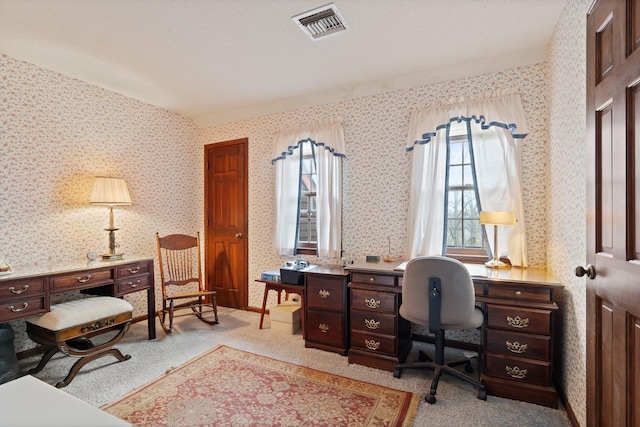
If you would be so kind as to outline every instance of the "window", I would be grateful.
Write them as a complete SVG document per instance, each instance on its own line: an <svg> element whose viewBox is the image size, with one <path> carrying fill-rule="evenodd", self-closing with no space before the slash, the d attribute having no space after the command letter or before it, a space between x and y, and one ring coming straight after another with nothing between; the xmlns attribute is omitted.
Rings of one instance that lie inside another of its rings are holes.
<svg viewBox="0 0 640 427"><path fill-rule="evenodd" d="M487 250L483 234L482 227L479 222L479 210L476 187L476 181L472 166L471 151L466 131L466 122L452 124L448 140L449 153L448 158L447 212L446 226L446 249L447 255L461 255L486 256Z"/></svg>
<svg viewBox="0 0 640 427"><path fill-rule="evenodd" d="M271 162L275 167L275 214L274 247L279 255L288 257L303 254L337 258L341 256L342 222L342 160L344 156L344 132L339 121L328 123L277 132L275 137L274 154Z"/></svg>
<svg viewBox="0 0 640 427"><path fill-rule="evenodd" d="M315 157L313 147L311 143L307 141L302 143L302 151L300 175L300 189L298 227L298 251L304 253L310 249L314 255L316 253L317 243L317 171Z"/></svg>
<svg viewBox="0 0 640 427"><path fill-rule="evenodd" d="M500 90L491 93L486 92L479 96L452 102L441 101L412 108L406 151L411 153L411 175L409 194L406 257L448 255L465 262L478 261L492 252L495 238L492 227L479 227L479 210L515 212L516 224L511 227L502 227L498 236L499 256L508 257L512 265L526 267L526 231L521 184L522 169L521 156L522 145L528 131L520 97L514 90Z"/></svg>

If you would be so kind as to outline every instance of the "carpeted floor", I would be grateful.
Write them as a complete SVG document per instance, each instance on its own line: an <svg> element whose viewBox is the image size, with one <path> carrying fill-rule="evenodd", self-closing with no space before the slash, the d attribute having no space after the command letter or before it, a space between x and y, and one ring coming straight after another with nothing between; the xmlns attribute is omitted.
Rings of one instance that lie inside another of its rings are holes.
<svg viewBox="0 0 640 427"><path fill-rule="evenodd" d="M316 349L305 348L301 335L281 335L270 330L267 315L264 329L258 330L259 313L235 310L220 307L220 325L209 326L191 316L177 319L173 335L166 336L158 325L158 338L152 342L146 339L146 323L142 322L133 325L128 333L117 346L124 353L133 356L129 361L114 363L115 359L106 357L87 364L64 391L97 407L113 402L134 389L139 388L219 344L326 372L410 392L424 394L430 384L431 372L405 371L400 379L393 378L392 373L349 363L346 357ZM475 389L447 376L440 381L436 404L430 405L421 400L414 425L421 426L570 426L568 418L564 409L553 409L517 401L490 396L484 401L477 399ZM56 356L43 371L34 376L52 384L64 377L75 359ZM430 351L430 345L415 343L408 360L416 360L419 347ZM37 358L20 360L21 369L25 372L37 363Z"/></svg>
<svg viewBox="0 0 640 427"><path fill-rule="evenodd" d="M111 404L101 407L107 412L136 426L176 426L193 427L217 425L282 426L320 425L325 426L347 425L354 426L411 426L420 399L419 395L332 374L221 345L208 351Z"/></svg>

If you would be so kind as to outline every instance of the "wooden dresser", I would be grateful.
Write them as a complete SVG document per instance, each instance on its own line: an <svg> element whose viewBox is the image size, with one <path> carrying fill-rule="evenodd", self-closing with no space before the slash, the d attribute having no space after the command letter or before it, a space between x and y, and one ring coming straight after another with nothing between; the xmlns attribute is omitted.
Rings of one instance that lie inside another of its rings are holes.
<svg viewBox="0 0 640 427"><path fill-rule="evenodd" d="M394 372L396 364L404 362L411 348L410 329L410 323L401 317L398 312L402 297L400 284L403 273L392 269L398 264L385 264L377 264L378 269L372 270L370 265L355 265L349 268L351 273L349 322L350 326L350 340L351 344L348 354L349 363L354 363Z"/></svg>
<svg viewBox="0 0 640 427"><path fill-rule="evenodd" d="M81 261L53 267L35 266L22 268L14 266L14 273L0 276L0 323L21 319L49 311L53 294L79 290L84 293L119 297L129 293L143 291L147 292L148 326L149 339L156 339L155 322L155 299L153 259L130 259L114 261Z"/></svg>
<svg viewBox="0 0 640 427"><path fill-rule="evenodd" d="M485 314L484 332L481 358L482 366L481 381L486 385L488 394L557 408L558 396L553 383L554 355L554 341L558 335L554 329L554 319L557 309L554 293L563 287L543 270L514 268L500 270L482 269L488 277L472 277L475 287L476 301L482 304ZM404 361L411 347L410 324L398 314L401 299L403 270L395 270L400 263L370 263L362 262L345 268L351 273L350 294L350 347L348 353L349 362L393 371L396 364Z"/></svg>
<svg viewBox="0 0 640 427"><path fill-rule="evenodd" d="M348 349L348 297L347 293L348 273L344 271L342 267L335 265L325 265L304 273L305 287L305 347L313 347L338 353L345 356Z"/></svg>
<svg viewBox="0 0 640 427"><path fill-rule="evenodd" d="M561 289L561 285L556 283L544 270L511 268L507 270L490 271L487 278L473 278L476 289L476 301L484 303L485 314L484 337L483 372L480 380L486 385L488 394L525 401L555 408L558 404L558 396L553 383L554 355L554 340L557 335L554 329L554 318L558 307L554 300L554 291Z"/></svg>

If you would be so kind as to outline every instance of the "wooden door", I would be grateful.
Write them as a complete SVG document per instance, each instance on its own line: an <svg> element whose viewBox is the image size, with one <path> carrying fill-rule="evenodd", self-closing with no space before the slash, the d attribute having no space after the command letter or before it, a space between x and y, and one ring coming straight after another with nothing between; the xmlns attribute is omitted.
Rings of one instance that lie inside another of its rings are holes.
<svg viewBox="0 0 640 427"><path fill-rule="evenodd" d="M587 269L577 268L576 274L587 274L587 417L589 426L640 426L640 206L638 202L640 191L640 48L640 0L598 0L592 6L587 17L587 136L588 159L587 200L587 258L590 265Z"/></svg>
<svg viewBox="0 0 640 427"><path fill-rule="evenodd" d="M221 306L244 309L248 306L248 257L247 226L248 204L247 153L248 139L241 139L212 144L205 146L205 223L206 231L205 254L205 269L208 289L217 291L217 303Z"/></svg>

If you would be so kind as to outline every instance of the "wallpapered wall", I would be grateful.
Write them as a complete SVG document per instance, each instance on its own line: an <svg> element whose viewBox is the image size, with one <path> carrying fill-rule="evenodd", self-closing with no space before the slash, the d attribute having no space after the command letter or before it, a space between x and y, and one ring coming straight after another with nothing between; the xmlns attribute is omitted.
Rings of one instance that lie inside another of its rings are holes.
<svg viewBox="0 0 640 427"><path fill-rule="evenodd" d="M108 252L108 211L106 207L88 205L94 177L100 175L118 176L126 179L132 200L132 206L114 208L117 243L126 256L155 257L154 232L196 232L202 225L202 149L199 145L197 128L190 119L3 55L0 62L0 255L18 271L22 265L57 265L70 259L87 261L85 254L91 250L101 253ZM134 316L146 314L146 293L140 292L126 298L135 306ZM24 334L24 322L12 322L17 335L16 350L34 346Z"/></svg>
<svg viewBox="0 0 640 427"><path fill-rule="evenodd" d="M569 0L557 26L549 50L548 60L549 68L549 112L550 116L549 143L550 150L549 193L550 200L547 205L547 214L549 225L547 246L548 266L552 273L565 286L561 306L560 318L563 328L561 359L557 371L561 377L562 388L580 425L586 425L586 319L585 278L576 278L572 271L577 265L586 265L586 114L586 13L592 0Z"/></svg>
<svg viewBox="0 0 640 427"><path fill-rule="evenodd" d="M280 128L293 127L318 121L340 118L345 128L346 158L343 162L343 248L346 257L363 260L366 254L386 256L390 237L392 256L401 257L404 253L408 200L410 154L404 150L408 129L409 116L412 106L440 100L479 95L488 90L516 88L521 94L530 134L524 141L523 156L524 200L529 260L532 267L545 265L546 222L545 218L548 146L547 142L546 77L545 63L491 74L433 85L398 91L299 110L265 116L201 129L201 142L206 144L247 137L249 141L249 278L258 278L263 271L279 267L283 261L272 248L274 216L274 167L270 164L273 148L273 136ZM263 287L249 281L249 306L260 306ZM340 260L319 260L307 257L312 262L337 262Z"/></svg>

